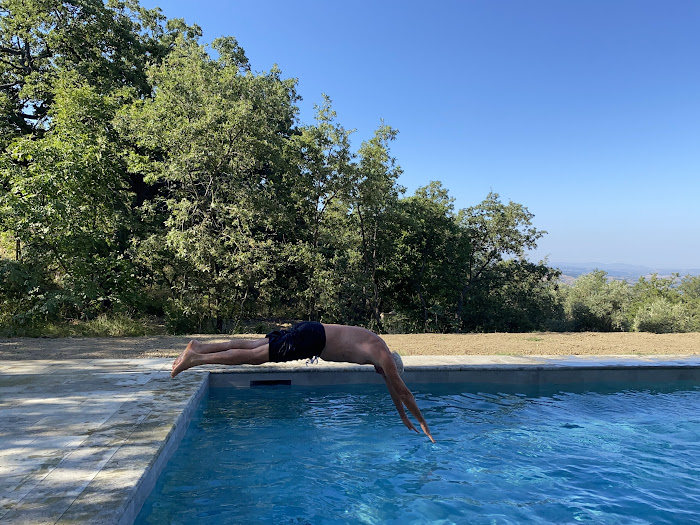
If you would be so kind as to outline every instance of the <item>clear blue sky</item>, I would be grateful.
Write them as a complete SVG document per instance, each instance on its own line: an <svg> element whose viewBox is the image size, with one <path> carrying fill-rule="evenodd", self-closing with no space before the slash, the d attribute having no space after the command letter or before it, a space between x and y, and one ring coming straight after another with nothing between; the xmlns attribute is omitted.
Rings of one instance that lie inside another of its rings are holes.
<svg viewBox="0 0 700 525"><path fill-rule="evenodd" d="M328 93L343 127L354 130L353 147L370 137L382 120L401 132L391 149L404 173L399 182L411 193L432 180L440 180L461 208L478 204L492 189L505 201L523 203L534 215L534 226L548 232L531 258L549 257L550 262L615 262L677 269L700 268L700 1L694 0L511 0L411 1L211 0L143 0L144 7L160 6L166 16L201 25L205 44L220 36L235 36L246 52L254 71L267 71L276 63L285 77L297 77L302 123L313 123L314 107Z"/></svg>

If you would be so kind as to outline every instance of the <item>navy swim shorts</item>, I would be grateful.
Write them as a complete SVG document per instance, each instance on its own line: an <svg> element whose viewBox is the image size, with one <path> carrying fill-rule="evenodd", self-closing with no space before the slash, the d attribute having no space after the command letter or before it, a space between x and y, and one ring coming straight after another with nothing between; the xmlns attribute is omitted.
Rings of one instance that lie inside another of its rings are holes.
<svg viewBox="0 0 700 525"><path fill-rule="evenodd" d="M321 323L315 322L303 322L293 326L290 330L272 331L265 336L269 339L269 359L273 362L283 362L302 359L309 359L318 357L325 347L326 341L325 329Z"/></svg>

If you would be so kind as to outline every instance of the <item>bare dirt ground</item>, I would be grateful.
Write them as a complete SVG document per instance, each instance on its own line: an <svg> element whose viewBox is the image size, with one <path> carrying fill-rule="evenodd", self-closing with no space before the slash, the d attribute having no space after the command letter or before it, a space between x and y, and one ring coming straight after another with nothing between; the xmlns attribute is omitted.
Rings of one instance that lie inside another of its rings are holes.
<svg viewBox="0 0 700 525"><path fill-rule="evenodd" d="M512 334L496 333L492 334L424 334L388 335L382 336L391 349L405 355L687 355L700 353L700 333L664 334L636 333L518 333ZM176 357L183 350L190 339L195 338L205 342L223 341L230 337L224 336L201 335L197 336L163 336L124 338L78 338L36 339L30 338L0 339L0 360L41 359L149 358L158 357ZM243 335L238 337L254 338L263 336Z"/></svg>

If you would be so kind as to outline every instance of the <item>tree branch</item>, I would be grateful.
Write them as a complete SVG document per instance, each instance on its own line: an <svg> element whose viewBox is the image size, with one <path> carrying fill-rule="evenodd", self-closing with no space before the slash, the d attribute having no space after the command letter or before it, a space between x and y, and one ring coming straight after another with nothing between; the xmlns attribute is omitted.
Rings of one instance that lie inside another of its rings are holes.
<svg viewBox="0 0 700 525"><path fill-rule="evenodd" d="M16 70L24 71L24 68L21 67L15 64L10 61L0 58L0 62L4 63Z"/></svg>
<svg viewBox="0 0 700 525"><path fill-rule="evenodd" d="M30 120L38 120L42 117L36 115L32 115L20 112L18 115L23 118Z"/></svg>
<svg viewBox="0 0 700 525"><path fill-rule="evenodd" d="M13 54L15 55L22 56L24 53L24 51L20 49L21 50L0 46L0 52Z"/></svg>

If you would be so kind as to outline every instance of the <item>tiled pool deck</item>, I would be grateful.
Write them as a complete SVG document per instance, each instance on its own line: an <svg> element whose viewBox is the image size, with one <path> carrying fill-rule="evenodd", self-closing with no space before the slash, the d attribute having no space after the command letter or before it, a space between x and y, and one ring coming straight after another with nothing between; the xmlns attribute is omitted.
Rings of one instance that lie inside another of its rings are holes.
<svg viewBox="0 0 700 525"><path fill-rule="evenodd" d="M133 522L162 468L178 444L200 399L210 386L250 386L250 381L292 380L293 384L335 384L382 381L372 368L325 363L306 366L303 362L255 367L206 367L185 372L176 379L169 378L171 359L104 359L100 360L6 361L0 364L0 523L112 524ZM677 380L688 379L700 382L700 355L685 356L633 357L624 356L596 357L533 357L437 356L405 357L407 384L453 381L533 385L549 383L584 383L591 381Z"/></svg>

